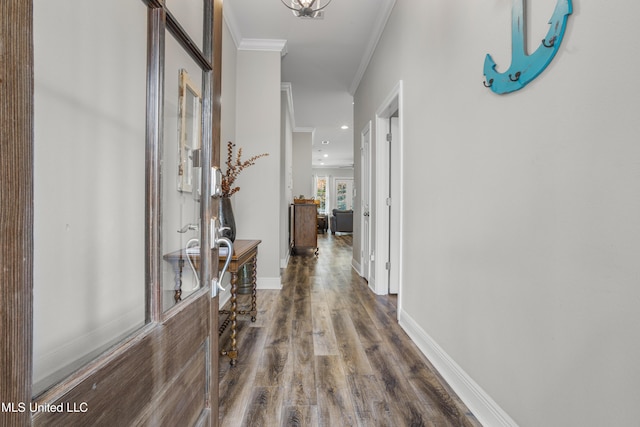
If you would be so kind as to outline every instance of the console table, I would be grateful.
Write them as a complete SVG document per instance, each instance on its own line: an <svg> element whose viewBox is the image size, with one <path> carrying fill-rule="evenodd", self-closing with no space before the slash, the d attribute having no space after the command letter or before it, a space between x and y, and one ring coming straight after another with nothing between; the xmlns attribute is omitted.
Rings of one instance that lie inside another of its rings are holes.
<svg viewBox="0 0 640 427"><path fill-rule="evenodd" d="M234 249L228 269L231 276L231 289L230 310L219 310L219 314L228 315L221 324L218 331L220 337L229 324L231 325L230 348L226 350L222 350L219 354L229 356L232 367L236 364L238 351L237 346L237 315L251 315L251 321L255 323L257 314L256 293L257 249L262 240L242 240L238 239L233 242ZM237 306L238 273L243 266L248 263L254 263L252 282L251 306L239 311ZM176 302L180 301L182 291L181 287L182 283L181 277L187 255L184 249L164 255L164 259L172 264L176 275L175 294L174 298ZM198 268L200 254L189 254L196 268ZM223 268L228 255L219 255L219 269Z"/></svg>
<svg viewBox="0 0 640 427"><path fill-rule="evenodd" d="M251 315L251 321L255 323L257 314L256 304L257 250L261 240L242 240L238 239L233 242L234 249L228 269L231 276L231 289L230 310L220 310L219 313L228 315L225 321L220 325L219 332L220 337L230 322L231 328L231 344L229 350L221 350L221 355L227 355L230 359L230 365L235 366L237 359L237 341L236 337L237 321L237 315ZM251 304L250 309L246 310L239 310L237 305L238 275L239 270L247 263L254 263L252 279ZM219 266L220 270L224 266L227 256L221 255L219 258Z"/></svg>

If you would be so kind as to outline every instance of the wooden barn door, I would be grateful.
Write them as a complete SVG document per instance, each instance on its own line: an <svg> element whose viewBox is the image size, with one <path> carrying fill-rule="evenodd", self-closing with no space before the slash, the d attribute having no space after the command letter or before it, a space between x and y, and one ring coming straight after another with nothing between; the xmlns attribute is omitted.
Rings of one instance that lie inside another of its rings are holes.
<svg viewBox="0 0 640 427"><path fill-rule="evenodd" d="M0 10L0 279L2 286L0 297L0 389L0 426L59 426L191 425L218 426L218 298L210 283L219 270L217 250L205 251L197 264L198 285L184 297L167 296L165 245L170 239L162 212L170 208L165 206L162 177L170 172L162 164L164 134L163 119L165 40L170 37L201 70L199 75L202 115L200 157L193 181L200 181L202 195L194 206L198 206L196 238L204 249L210 246L210 226L213 213L217 211L217 200L207 196L211 188L209 168L219 163L221 64L222 0L203 0L203 41L194 42L163 0L142 0L146 9L147 33L146 141L144 145L143 227L139 227L144 245L142 256L143 282L129 285L144 287L139 326L80 362L78 366L42 390L34 385L34 296L34 273L39 257L34 257L34 214L39 201L34 195L34 90L33 0L1 0ZM60 316L65 315L64 294L44 302L52 307L59 305ZM90 2L98 7L105 3L101 1ZM78 251L79 259L87 254Z"/></svg>

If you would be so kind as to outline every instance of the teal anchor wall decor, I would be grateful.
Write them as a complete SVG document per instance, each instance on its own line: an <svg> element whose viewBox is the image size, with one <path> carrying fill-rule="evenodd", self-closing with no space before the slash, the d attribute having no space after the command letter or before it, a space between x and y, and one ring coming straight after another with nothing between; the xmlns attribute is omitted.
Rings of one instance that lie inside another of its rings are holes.
<svg viewBox="0 0 640 427"><path fill-rule="evenodd" d="M512 92L520 89L537 77L549 64L553 59L561 44L564 34L568 17L572 12L572 5L571 0L557 0L556 7L549 23L550 29L540 45L531 55L526 55L525 37L524 0L513 0L512 15L512 59L509 69L502 74L495 70L496 64L488 53L484 63L485 86L490 88L494 93L501 94Z"/></svg>

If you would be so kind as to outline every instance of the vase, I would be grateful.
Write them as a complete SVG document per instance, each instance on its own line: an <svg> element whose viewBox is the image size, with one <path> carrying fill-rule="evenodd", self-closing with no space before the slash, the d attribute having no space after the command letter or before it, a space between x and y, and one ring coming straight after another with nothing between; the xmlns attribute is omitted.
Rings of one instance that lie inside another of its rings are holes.
<svg viewBox="0 0 640 427"><path fill-rule="evenodd" d="M232 242L235 241L236 231L236 226L231 201L229 197L221 197L219 203L218 213L218 217L220 221L220 225L222 230L220 234L223 237L229 238Z"/></svg>

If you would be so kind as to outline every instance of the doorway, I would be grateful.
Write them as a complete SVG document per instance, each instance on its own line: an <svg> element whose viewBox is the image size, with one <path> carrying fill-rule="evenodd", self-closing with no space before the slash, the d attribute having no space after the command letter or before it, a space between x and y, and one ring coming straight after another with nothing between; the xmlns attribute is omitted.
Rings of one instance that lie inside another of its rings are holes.
<svg viewBox="0 0 640 427"><path fill-rule="evenodd" d="M401 308L402 260L402 147L403 143L402 132L402 81L399 82L376 111L376 134L375 151L376 155L375 174L375 254L375 287L374 291L378 294L399 294L398 304Z"/></svg>

